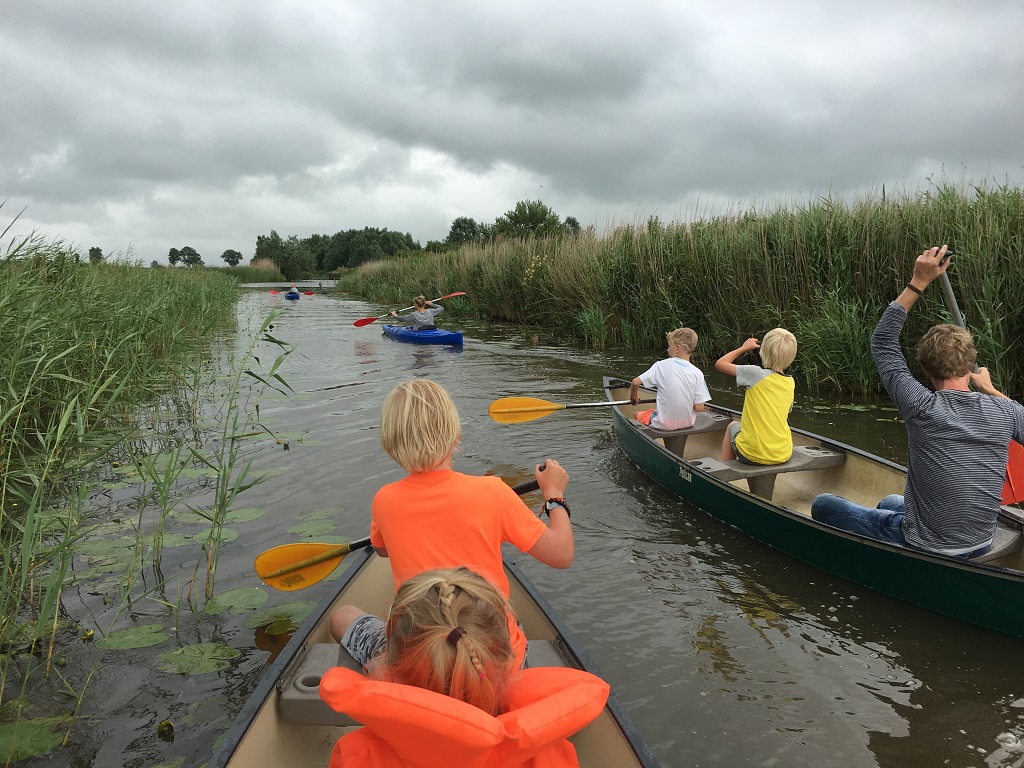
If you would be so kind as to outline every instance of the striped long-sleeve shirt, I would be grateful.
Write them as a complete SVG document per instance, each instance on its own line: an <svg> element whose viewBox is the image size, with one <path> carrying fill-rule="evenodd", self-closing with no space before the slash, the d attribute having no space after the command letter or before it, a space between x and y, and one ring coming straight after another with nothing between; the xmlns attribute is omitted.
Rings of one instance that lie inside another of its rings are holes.
<svg viewBox="0 0 1024 768"><path fill-rule="evenodd" d="M900 336L908 315L901 305L896 302L889 304L871 338L871 352L885 387L907 425L908 437L908 474L905 492L904 534L908 542L924 549L953 555L966 553L990 543L994 534L1011 439L1024 440L1024 406L1012 400L972 391L929 390L911 375L900 347Z"/></svg>

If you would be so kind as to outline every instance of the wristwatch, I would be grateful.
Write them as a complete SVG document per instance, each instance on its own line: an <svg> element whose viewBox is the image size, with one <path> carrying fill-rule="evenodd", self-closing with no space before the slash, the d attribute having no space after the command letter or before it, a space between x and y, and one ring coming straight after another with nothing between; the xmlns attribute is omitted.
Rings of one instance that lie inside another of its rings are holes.
<svg viewBox="0 0 1024 768"><path fill-rule="evenodd" d="M550 510L555 507L560 507L566 511L567 517L571 518L571 514L569 506L564 498L550 498L545 501L543 507L544 512L550 517Z"/></svg>

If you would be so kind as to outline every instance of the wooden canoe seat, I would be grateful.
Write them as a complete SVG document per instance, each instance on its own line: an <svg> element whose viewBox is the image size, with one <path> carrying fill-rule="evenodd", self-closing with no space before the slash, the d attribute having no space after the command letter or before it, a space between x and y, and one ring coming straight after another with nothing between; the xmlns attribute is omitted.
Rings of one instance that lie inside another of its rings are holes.
<svg viewBox="0 0 1024 768"><path fill-rule="evenodd" d="M288 721L303 725L353 726L360 725L349 716L335 711L320 698L318 690L321 679L330 667L342 666L362 673L361 667L339 643L313 643L304 647L290 667L282 675L278 685L280 714ZM527 667L569 666L554 640L528 640Z"/></svg>
<svg viewBox="0 0 1024 768"><path fill-rule="evenodd" d="M998 520L991 549L982 555L972 558L971 561L982 563L989 562L1018 552L1024 544L1024 535L1019 524L1011 523L1000 518Z"/></svg>
<svg viewBox="0 0 1024 768"><path fill-rule="evenodd" d="M667 449L682 458L688 435L711 432L724 432L732 420L729 415L706 411L695 413L696 419L694 425L685 429L668 431L656 429L639 423L640 431L655 438L662 438Z"/></svg>
<svg viewBox="0 0 1024 768"><path fill-rule="evenodd" d="M770 465L750 465L737 460L725 461L709 457L692 460L690 464L718 479L728 482L746 478L750 492L771 501L776 477L780 473L824 469L840 465L845 462L845 451L814 445L795 445L790 460L782 464Z"/></svg>

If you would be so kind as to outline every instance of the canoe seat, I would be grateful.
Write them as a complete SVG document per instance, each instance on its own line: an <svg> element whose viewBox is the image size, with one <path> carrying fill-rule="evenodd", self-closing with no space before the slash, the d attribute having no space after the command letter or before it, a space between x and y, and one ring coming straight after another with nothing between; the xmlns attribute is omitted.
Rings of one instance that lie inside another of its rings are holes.
<svg viewBox="0 0 1024 768"><path fill-rule="evenodd" d="M696 419L694 425L688 428L669 431L656 429L637 422L639 431L654 438L662 438L667 449L678 456L682 457L688 435L712 432L724 432L731 421L730 415L704 411L695 413Z"/></svg>
<svg viewBox="0 0 1024 768"><path fill-rule="evenodd" d="M556 642L549 640L529 639L528 642L526 668L543 667L570 667L571 665L567 663Z"/></svg>
<svg viewBox="0 0 1024 768"><path fill-rule="evenodd" d="M361 672L361 667L339 643L313 643L304 647L290 667L284 671L278 684L280 714L288 721L303 725L359 726L350 716L335 711L320 698L318 688L323 675L332 667L340 666ZM554 640L529 640L527 667L569 666Z"/></svg>
<svg viewBox="0 0 1024 768"><path fill-rule="evenodd" d="M1024 535L1019 524L1011 523L1000 518L998 521L991 549L984 554L970 559L971 561L983 563L992 561L1018 552L1024 544Z"/></svg>
<svg viewBox="0 0 1024 768"><path fill-rule="evenodd" d="M318 688L323 675L332 667L341 666L361 672L361 667L339 643L313 643L305 646L282 676L278 684L280 714L287 720L296 724L311 725L354 726L360 725L346 714L336 712L319 697Z"/></svg>
<svg viewBox="0 0 1024 768"><path fill-rule="evenodd" d="M692 460L690 464L716 478L728 482L746 478L750 492L768 500L772 498L776 475L783 473L823 469L837 466L845 463L845 451L814 445L795 445L790 460L782 464L770 465L751 465L736 460L724 461L709 457Z"/></svg>

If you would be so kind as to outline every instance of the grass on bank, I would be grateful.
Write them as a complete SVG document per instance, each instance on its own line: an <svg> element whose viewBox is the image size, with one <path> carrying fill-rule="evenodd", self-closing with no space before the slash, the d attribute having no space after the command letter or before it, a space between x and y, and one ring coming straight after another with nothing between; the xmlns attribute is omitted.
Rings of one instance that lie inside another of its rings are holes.
<svg viewBox="0 0 1024 768"><path fill-rule="evenodd" d="M400 260L374 262L341 277L337 287L385 304L399 304L420 293L432 296L463 289L470 295L450 306L453 316L471 312L499 321L542 326L597 347L620 345L648 349L657 357L667 330L686 324L701 336L695 360L705 367L748 337L781 325L794 331L801 346L793 372L805 385L859 394L876 394L881 386L870 357L869 338L878 316L911 277L914 259L926 247L947 242L958 254L950 275L961 309L978 341L980 362L989 367L998 386L1020 396L1024 387L1024 190L1007 186L961 189L945 185L919 194L846 202L836 197L820 198L806 205L679 223L664 223L656 218L598 235L592 231L552 239L505 240L442 254L418 253ZM937 285L912 313L904 338L915 341L929 325L949 320Z"/></svg>

